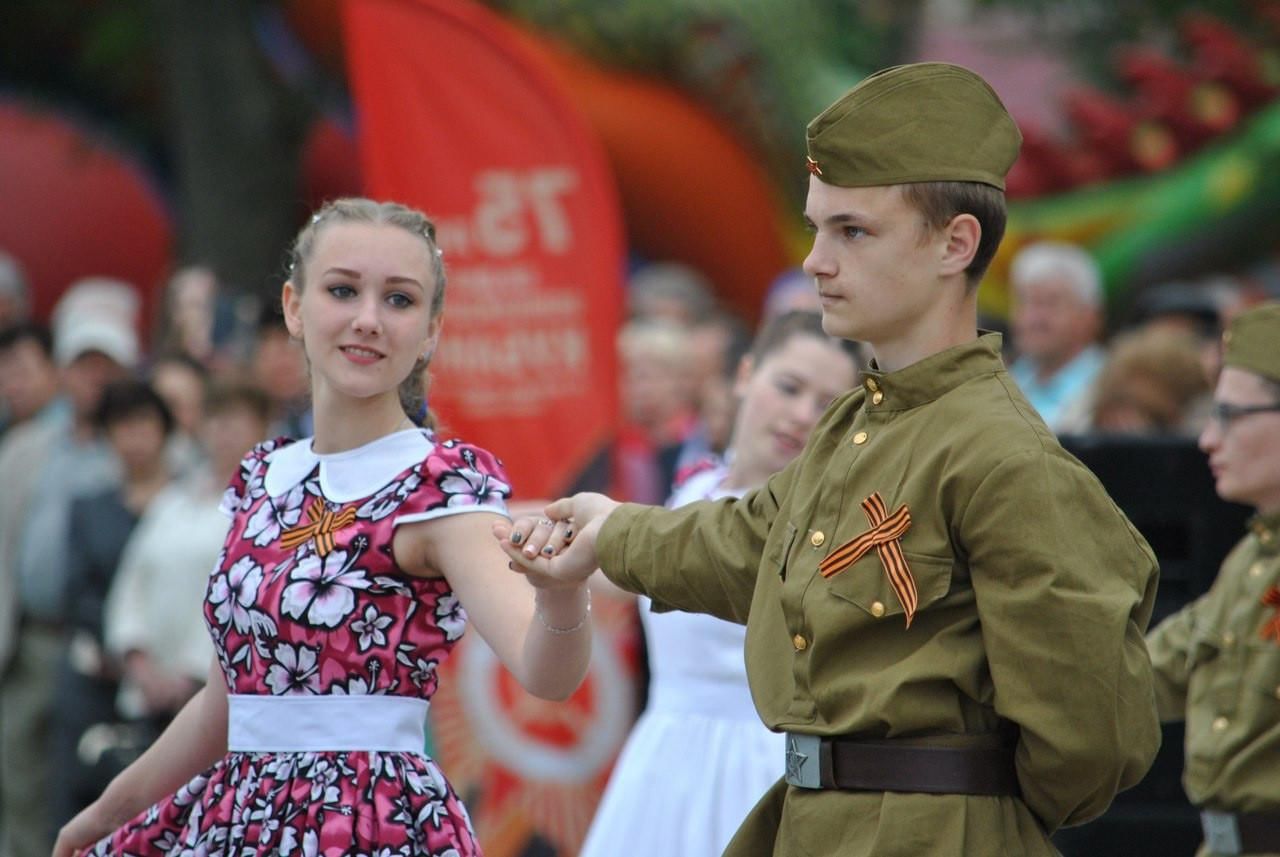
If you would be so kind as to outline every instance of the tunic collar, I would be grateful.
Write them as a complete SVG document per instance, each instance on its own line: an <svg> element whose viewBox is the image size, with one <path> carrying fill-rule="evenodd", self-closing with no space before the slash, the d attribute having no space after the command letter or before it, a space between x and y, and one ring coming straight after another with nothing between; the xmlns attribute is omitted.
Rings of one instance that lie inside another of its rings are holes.
<svg viewBox="0 0 1280 857"><path fill-rule="evenodd" d="M349 502L374 495L401 473L423 461L435 446L427 430L413 428L385 435L357 448L329 454L318 454L312 450L313 438L308 437L274 450L266 456L267 469L263 485L270 496L278 496L287 492L305 480L318 468L321 493L332 502Z"/></svg>
<svg viewBox="0 0 1280 857"><path fill-rule="evenodd" d="M1274 512L1266 515L1258 514L1253 516L1248 523L1249 529L1257 539L1263 551L1269 553L1280 552L1280 512Z"/></svg>
<svg viewBox="0 0 1280 857"><path fill-rule="evenodd" d="M1000 333L982 332L977 339L932 355L894 372L881 372L872 360L870 368L863 373L862 383L867 393L866 401L870 410L897 411L918 407L934 400L972 379L1005 370L1000 354L1002 338Z"/></svg>

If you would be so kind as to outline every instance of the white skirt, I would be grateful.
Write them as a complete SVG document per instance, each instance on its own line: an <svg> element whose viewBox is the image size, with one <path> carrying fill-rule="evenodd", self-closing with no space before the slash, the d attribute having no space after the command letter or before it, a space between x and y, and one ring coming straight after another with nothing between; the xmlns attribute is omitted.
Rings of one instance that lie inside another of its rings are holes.
<svg viewBox="0 0 1280 857"><path fill-rule="evenodd" d="M770 732L756 718L724 717L652 709L641 716L623 748L579 857L618 857L622 855L661 855L665 857L713 857L721 854L751 808L784 773L784 736Z"/></svg>

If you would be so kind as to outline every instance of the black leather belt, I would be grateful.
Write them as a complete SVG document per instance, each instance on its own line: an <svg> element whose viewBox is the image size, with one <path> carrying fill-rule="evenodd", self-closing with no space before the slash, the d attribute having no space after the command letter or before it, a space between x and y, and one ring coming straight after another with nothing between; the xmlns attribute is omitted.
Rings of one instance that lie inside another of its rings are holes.
<svg viewBox="0 0 1280 857"><path fill-rule="evenodd" d="M1280 813L1232 813L1207 810L1201 813L1202 828L1206 845L1213 853L1225 855L1241 855L1260 853L1280 852Z"/></svg>
<svg viewBox="0 0 1280 857"><path fill-rule="evenodd" d="M891 740L867 740L844 738L823 738L795 733L786 733L786 781L796 787L918 793L1016 796L1020 794L1015 767L1013 746L928 746Z"/></svg>

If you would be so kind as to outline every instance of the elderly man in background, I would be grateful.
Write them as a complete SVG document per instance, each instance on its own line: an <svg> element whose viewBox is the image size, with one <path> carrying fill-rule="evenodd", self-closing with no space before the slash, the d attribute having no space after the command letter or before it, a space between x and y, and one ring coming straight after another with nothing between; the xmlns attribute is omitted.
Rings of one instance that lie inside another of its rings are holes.
<svg viewBox="0 0 1280 857"><path fill-rule="evenodd" d="M1096 342L1103 324L1103 297L1100 272L1092 257L1078 246L1057 242L1039 242L1023 248L1012 260L1010 278L1013 291L1012 334L1018 358L1010 368L1011 375L1051 430L1059 434L1079 432L1088 428L1091 388L1105 361L1105 352Z"/></svg>

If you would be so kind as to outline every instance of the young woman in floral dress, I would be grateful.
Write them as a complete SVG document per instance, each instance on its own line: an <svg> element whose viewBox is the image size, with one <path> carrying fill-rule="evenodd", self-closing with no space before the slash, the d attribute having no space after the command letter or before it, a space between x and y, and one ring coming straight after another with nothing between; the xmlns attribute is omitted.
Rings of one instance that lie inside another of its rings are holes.
<svg viewBox="0 0 1280 857"><path fill-rule="evenodd" d="M482 448L438 438L405 415L421 412L422 374L440 335L445 282L443 263L430 222L418 212L395 204L350 198L325 205L299 234L282 297L289 330L304 346L310 364L315 436L267 441L246 455L222 502L232 524L207 590L205 617L218 652L205 688L186 706L154 746L60 831L54 857L75 854L300 854L460 857L481 854L465 809L433 760L422 754L428 701L437 687L437 670L470 621L522 684L537 696L566 698L581 682L590 656L586 587L515 586L490 532L502 528L509 487L499 462Z"/></svg>

